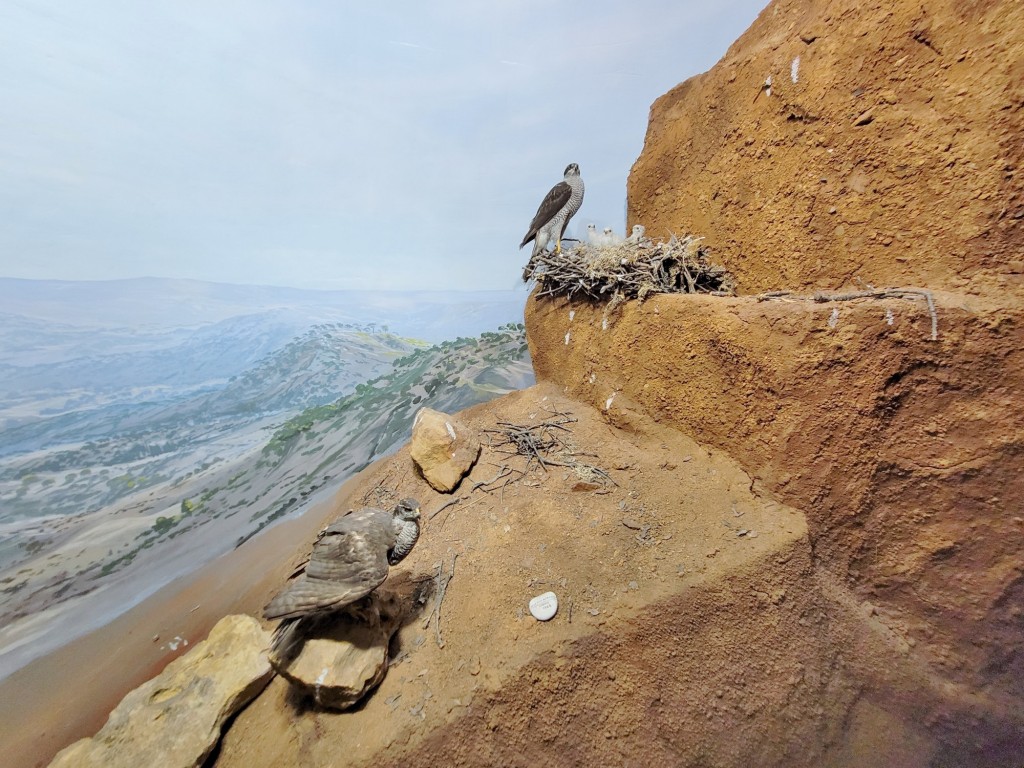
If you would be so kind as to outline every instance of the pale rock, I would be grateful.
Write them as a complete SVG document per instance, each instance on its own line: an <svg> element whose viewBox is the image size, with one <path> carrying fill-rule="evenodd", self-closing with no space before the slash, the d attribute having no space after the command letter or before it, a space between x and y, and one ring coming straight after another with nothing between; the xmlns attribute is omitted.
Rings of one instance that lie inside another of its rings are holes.
<svg viewBox="0 0 1024 768"><path fill-rule="evenodd" d="M431 487L440 492L452 492L477 460L481 449L480 441L475 431L465 426L452 416L427 408L422 408L417 414L412 431L411 454L414 461Z"/></svg>
<svg viewBox="0 0 1024 768"><path fill-rule="evenodd" d="M301 647L289 658L275 663L278 673L322 707L342 710L353 706L382 681L388 669L388 651L391 637L401 624L403 605L408 599L387 591L378 591L354 606L354 610L308 621Z"/></svg>
<svg viewBox="0 0 1024 768"><path fill-rule="evenodd" d="M225 617L215 625L207 639L168 665L161 674L128 693L110 715L106 723L94 737L78 740L57 754L50 768L136 768L141 765L171 768L201 766L219 741L223 723L249 702L266 686L273 674L267 655L269 635L253 617L234 615Z"/></svg>

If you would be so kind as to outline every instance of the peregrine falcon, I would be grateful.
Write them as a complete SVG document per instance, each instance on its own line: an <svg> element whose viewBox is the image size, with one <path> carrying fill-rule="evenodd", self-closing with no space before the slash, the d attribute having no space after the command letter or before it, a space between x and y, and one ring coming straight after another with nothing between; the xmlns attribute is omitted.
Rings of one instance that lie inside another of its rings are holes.
<svg viewBox="0 0 1024 768"><path fill-rule="evenodd" d="M398 564L411 551L419 536L420 511L418 502L413 499L402 499L391 512L373 508L365 508L350 512L323 529L318 536L308 561L297 570L288 584L264 609L265 619L283 619L274 634L271 649L279 657L284 655L292 644L299 621L304 617L338 611L368 595L388 578L389 565Z"/></svg>
<svg viewBox="0 0 1024 768"><path fill-rule="evenodd" d="M564 170L564 180L553 186L540 205L521 244L520 249L532 240L534 245L530 260L524 273L524 279L528 279L532 262L551 242L555 242L555 252L560 254L561 240L569 221L581 206L584 196L584 184L580 176L580 170L578 164L572 163Z"/></svg>

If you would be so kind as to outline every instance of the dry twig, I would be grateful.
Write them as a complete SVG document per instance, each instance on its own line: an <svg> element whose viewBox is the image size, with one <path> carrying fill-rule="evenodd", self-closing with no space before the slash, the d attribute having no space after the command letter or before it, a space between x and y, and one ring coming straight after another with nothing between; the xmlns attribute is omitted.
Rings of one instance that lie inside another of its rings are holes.
<svg viewBox="0 0 1024 768"><path fill-rule="evenodd" d="M438 570L435 578L437 583L436 595L434 607L423 624L424 629L428 628L433 618L435 629L435 638L439 648L443 648L445 644L441 637L440 624L441 614L440 616L441 606L448 586L454 575L455 565L458 556L457 552L453 554L449 573L445 577L444 572L443 561L438 564Z"/></svg>
<svg viewBox="0 0 1024 768"><path fill-rule="evenodd" d="M603 469L577 460L578 452L565 438L572 431L567 425L577 423L577 419L568 413L550 411L552 418L532 425L518 425L506 422L498 422L498 429L483 430L489 437L488 445L498 452L513 456L518 455L527 457L526 470L514 470L525 476L535 462L545 473L551 467L566 467L572 469L582 476L595 477L613 485L618 485Z"/></svg>
<svg viewBox="0 0 1024 768"><path fill-rule="evenodd" d="M931 334L930 338L934 341L938 339L938 321L936 307L933 294L930 290L917 288L885 288L832 294L817 292L811 296L799 296L787 291L775 291L761 294L756 297L759 302L777 299L800 300L808 300L820 303L846 301L858 299L871 299L921 297L925 299L931 319Z"/></svg>
<svg viewBox="0 0 1024 768"><path fill-rule="evenodd" d="M455 505L463 501L469 497L455 497L439 507L437 510L429 514L428 518L432 519L446 509Z"/></svg>

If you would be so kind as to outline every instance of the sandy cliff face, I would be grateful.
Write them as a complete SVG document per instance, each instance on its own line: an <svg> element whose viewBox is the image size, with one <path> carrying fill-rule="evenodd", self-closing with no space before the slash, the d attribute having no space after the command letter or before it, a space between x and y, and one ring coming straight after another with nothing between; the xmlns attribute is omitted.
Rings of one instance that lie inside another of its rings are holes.
<svg viewBox="0 0 1024 768"><path fill-rule="evenodd" d="M948 0L863 2L853 0L780 0L771 4L710 72L682 83L653 104L643 153L634 166L628 185L628 224L643 223L652 236L689 232L705 235L720 262L733 271L744 294L776 289L834 289L858 279L876 285L920 285L935 289L1020 291L1024 260L1020 167L1024 153L1024 5L1015 1ZM770 77L770 93L761 88Z"/></svg>
<svg viewBox="0 0 1024 768"><path fill-rule="evenodd" d="M1024 740L1024 517L1020 512L1024 406L1024 201L1016 178L1024 141L1024 7L1019 3L890 2L885 4L791 0L771 4L714 69L677 87L653 105L646 145L629 179L629 224L642 223L655 237L671 232L704 234L715 258L735 272L742 293L916 285L934 291L934 314L922 296L819 303L793 296L774 299L665 296L626 305L606 321L602 307L532 299L527 308L528 335L537 376L604 410L612 423L629 424L621 413L640 411L736 458L760 490L805 513L815 569L833 585L836 604L852 601L887 633L872 662L858 669L869 696L896 717L921 711L933 737L946 745L975 743L974 760L998 759ZM922 673L916 682L890 677L890 671L917 664Z"/></svg>

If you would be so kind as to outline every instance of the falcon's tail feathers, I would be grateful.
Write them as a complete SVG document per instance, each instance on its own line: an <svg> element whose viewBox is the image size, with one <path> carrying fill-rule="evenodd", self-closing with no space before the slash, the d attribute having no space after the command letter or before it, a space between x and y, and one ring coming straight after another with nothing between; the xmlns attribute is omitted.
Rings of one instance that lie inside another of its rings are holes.
<svg viewBox="0 0 1024 768"><path fill-rule="evenodd" d="M301 618L284 619L274 631L269 650L269 656L274 667L286 665L300 637L297 632Z"/></svg>

